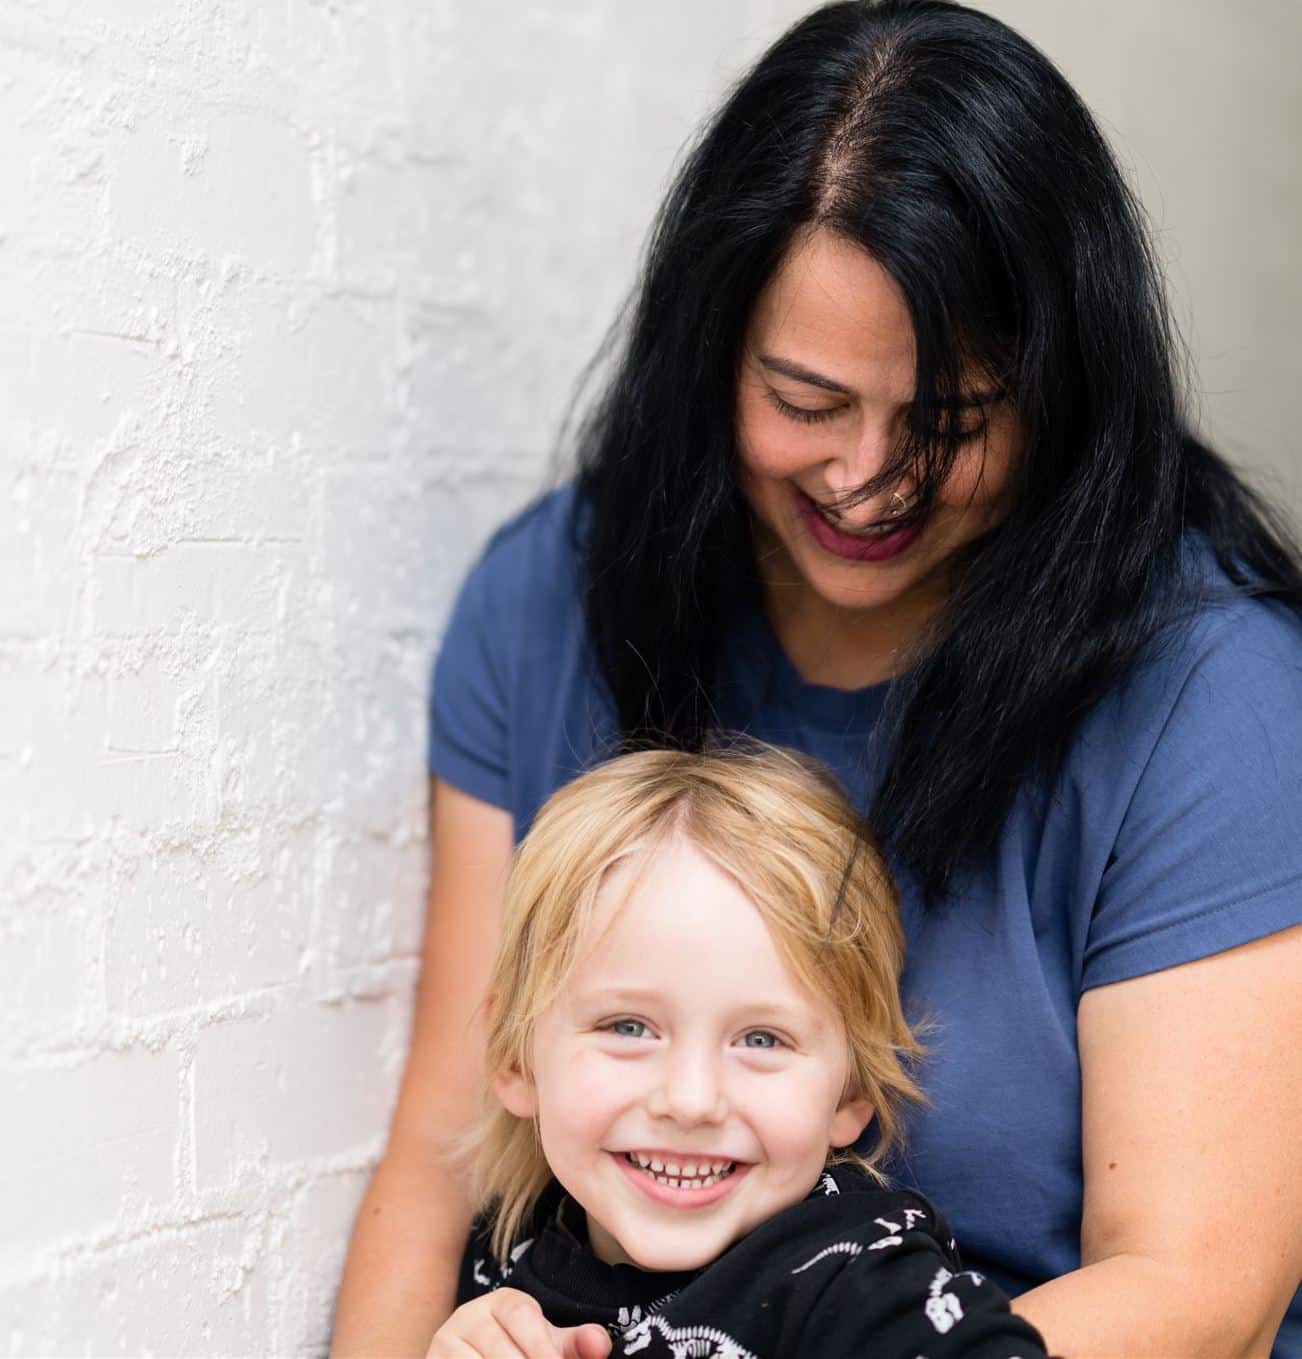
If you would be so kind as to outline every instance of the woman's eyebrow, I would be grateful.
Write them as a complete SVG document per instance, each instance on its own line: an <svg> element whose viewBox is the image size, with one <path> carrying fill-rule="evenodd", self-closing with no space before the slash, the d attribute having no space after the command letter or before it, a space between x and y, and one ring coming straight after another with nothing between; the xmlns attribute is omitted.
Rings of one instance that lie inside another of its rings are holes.
<svg viewBox="0 0 1302 1359"><path fill-rule="evenodd" d="M843 395L856 395L853 389L786 359L766 354L756 356L763 367L797 381Z"/></svg>
<svg viewBox="0 0 1302 1359"><path fill-rule="evenodd" d="M852 396L856 395L854 389L787 359L767 354L760 354L756 357L762 366L796 381L838 394ZM976 407L991 404L1004 398L1006 394L1002 389L989 389L966 394L959 398L958 404L965 407Z"/></svg>

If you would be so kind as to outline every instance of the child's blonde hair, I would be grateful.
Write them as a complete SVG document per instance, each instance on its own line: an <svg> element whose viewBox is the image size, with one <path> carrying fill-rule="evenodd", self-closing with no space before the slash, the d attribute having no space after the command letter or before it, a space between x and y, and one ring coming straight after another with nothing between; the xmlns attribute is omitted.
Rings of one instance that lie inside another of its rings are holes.
<svg viewBox="0 0 1302 1359"><path fill-rule="evenodd" d="M531 1071L530 1050L535 1021L561 991L584 946L597 892L612 866L635 855L648 856L678 833L739 884L761 913L786 964L811 993L828 998L844 1022L850 1059L845 1098L866 1097L874 1107L879 1139L870 1156L847 1150L832 1153L828 1163L855 1161L876 1177L876 1165L902 1141L902 1105L922 1098L906 1067L921 1049L903 1014L898 988L905 950L895 886L865 825L825 769L798 753L746 740L695 754L665 750L636 752L604 763L557 791L543 807L515 856L507 890L499 948L487 998L486 1072ZM473 1199L493 1215L492 1252L504 1262L526 1214L551 1177L533 1120L517 1118L490 1097L478 1124L456 1149L468 1165Z"/></svg>

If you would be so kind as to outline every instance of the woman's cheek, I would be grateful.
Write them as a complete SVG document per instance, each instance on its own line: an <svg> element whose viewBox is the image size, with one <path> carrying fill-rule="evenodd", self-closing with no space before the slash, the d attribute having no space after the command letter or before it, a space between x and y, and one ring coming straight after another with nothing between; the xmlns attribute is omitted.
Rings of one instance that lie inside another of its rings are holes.
<svg viewBox="0 0 1302 1359"><path fill-rule="evenodd" d="M743 470L753 476L783 478L818 459L803 447L807 435L783 417L766 402L757 399L743 403L738 416L738 442Z"/></svg>
<svg viewBox="0 0 1302 1359"><path fill-rule="evenodd" d="M985 442L960 455L945 485L941 500L957 508L971 507L975 511L996 512L1004 500L1013 466L1020 453L1022 440L1019 422L1010 411L994 416Z"/></svg>

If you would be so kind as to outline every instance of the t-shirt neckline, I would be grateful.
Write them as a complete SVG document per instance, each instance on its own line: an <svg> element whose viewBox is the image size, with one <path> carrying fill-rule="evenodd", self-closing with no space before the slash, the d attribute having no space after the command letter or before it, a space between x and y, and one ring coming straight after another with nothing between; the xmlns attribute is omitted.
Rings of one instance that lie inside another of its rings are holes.
<svg viewBox="0 0 1302 1359"><path fill-rule="evenodd" d="M860 688L848 690L807 681L785 651L760 603L754 602L743 605L739 620L742 642L733 653L746 665L746 658L762 658L766 672L762 705L767 708L776 703L788 709L798 721L829 731L867 734L876 724L895 681L887 680Z"/></svg>

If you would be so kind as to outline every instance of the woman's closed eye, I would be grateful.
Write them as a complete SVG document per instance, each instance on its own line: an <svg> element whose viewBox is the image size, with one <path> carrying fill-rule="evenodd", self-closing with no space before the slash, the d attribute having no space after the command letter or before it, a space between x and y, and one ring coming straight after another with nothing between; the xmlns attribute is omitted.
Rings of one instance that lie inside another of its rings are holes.
<svg viewBox="0 0 1302 1359"><path fill-rule="evenodd" d="M848 407L842 406L812 409L794 405L786 400L770 388L765 395L772 405L783 415L792 420L807 424L812 424L832 419ZM988 420L983 415L960 423L954 430L953 437L957 443L964 444L988 433ZM943 428L932 431L931 440L938 443L944 441L948 432Z"/></svg>
<svg viewBox="0 0 1302 1359"><path fill-rule="evenodd" d="M974 422L963 423L954 428L952 435L955 442L962 444L983 436L988 432L989 422L984 418ZM939 443L951 436L949 430L943 428L933 432L932 441Z"/></svg>
<svg viewBox="0 0 1302 1359"><path fill-rule="evenodd" d="M830 419L846 408L842 406L817 409L809 409L795 405L785 400L775 391L770 388L766 390L765 396L779 412L788 418L805 423L814 423Z"/></svg>

